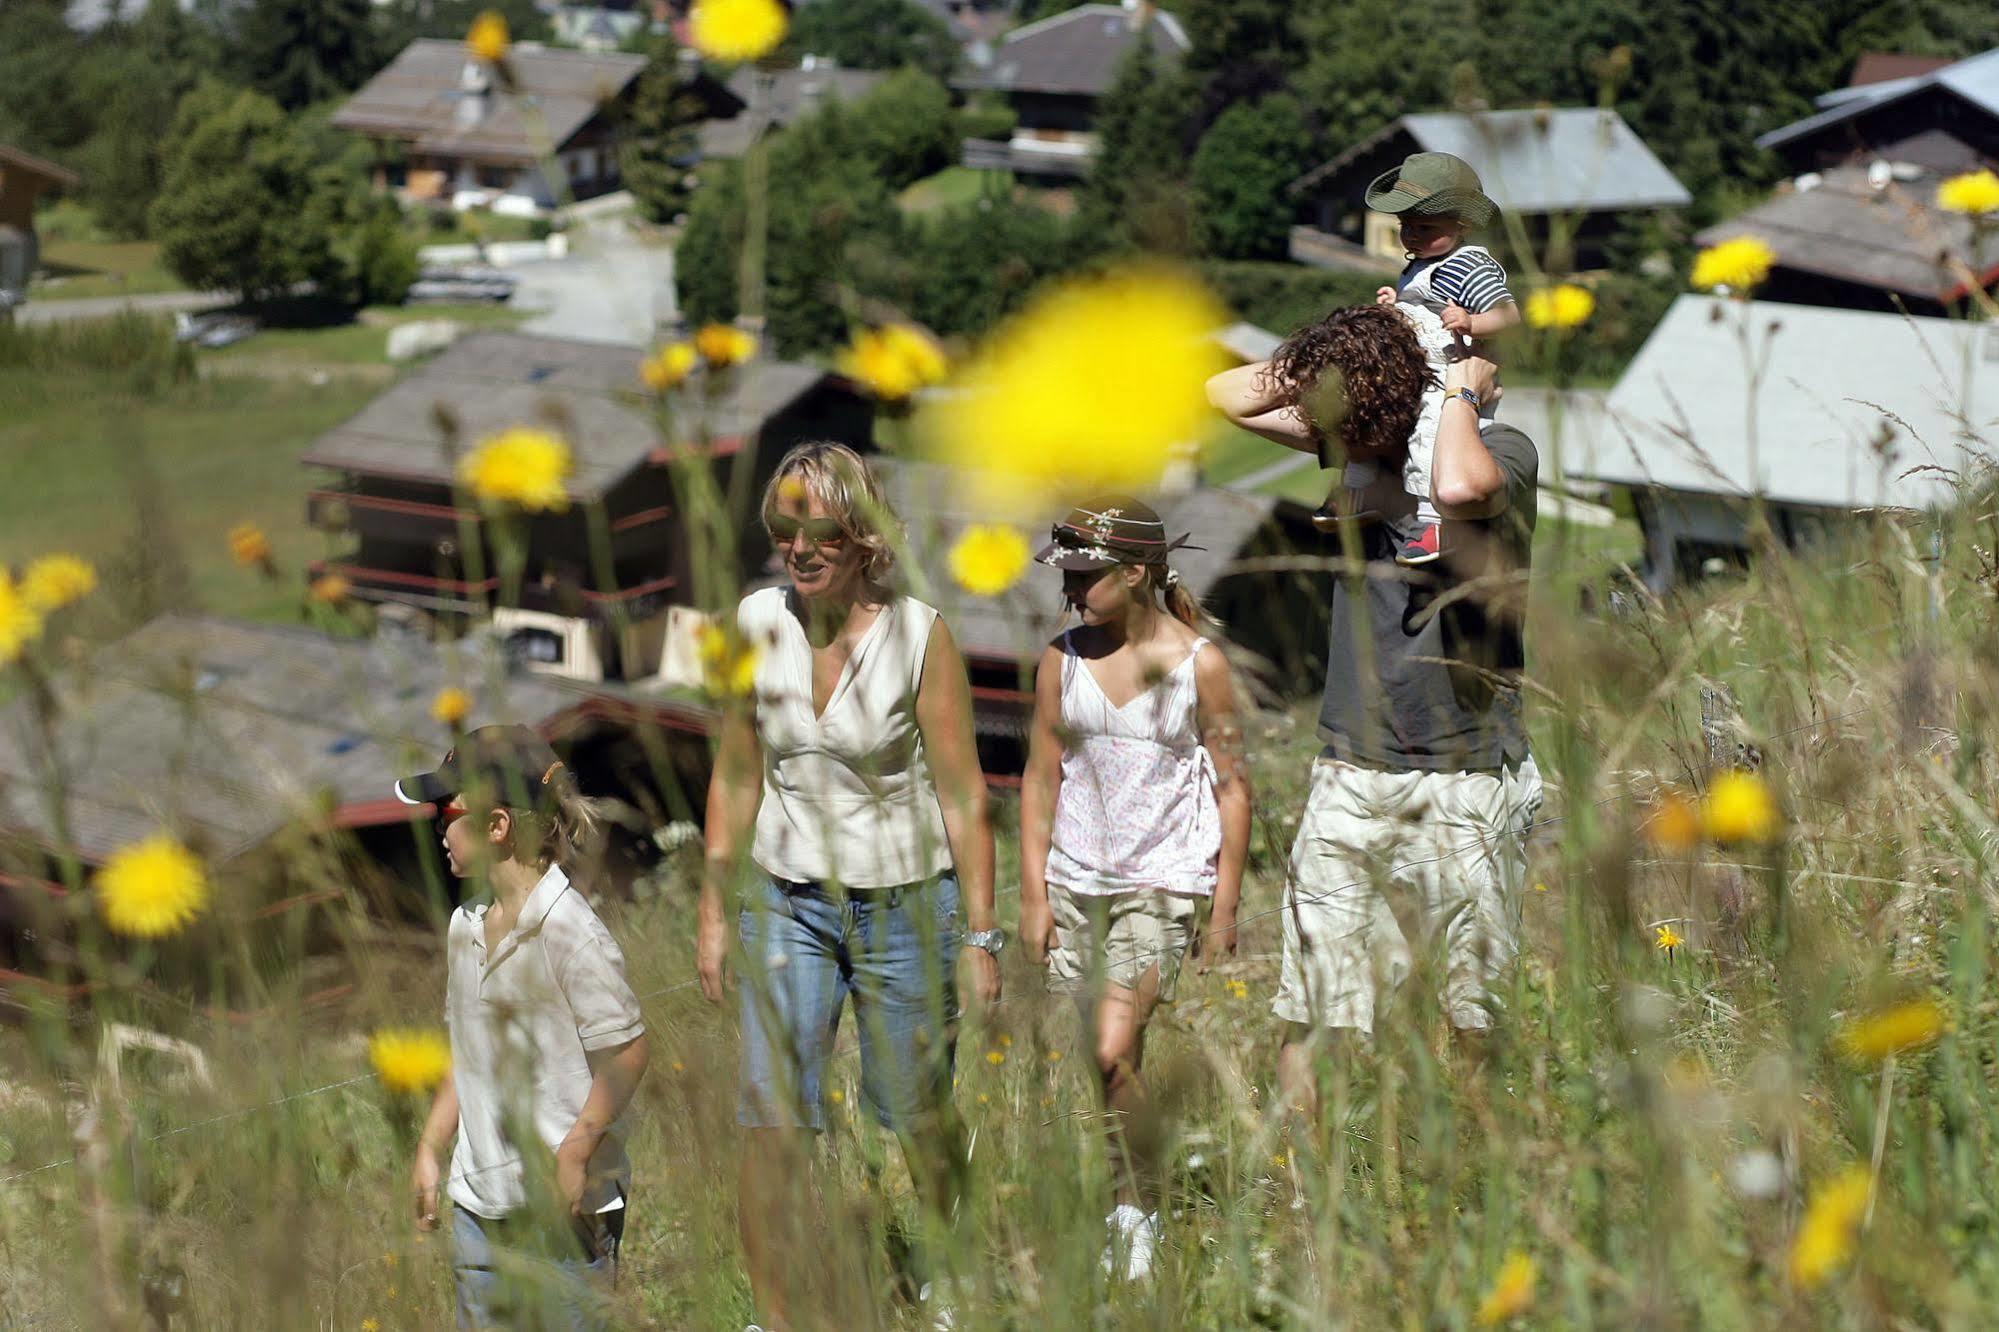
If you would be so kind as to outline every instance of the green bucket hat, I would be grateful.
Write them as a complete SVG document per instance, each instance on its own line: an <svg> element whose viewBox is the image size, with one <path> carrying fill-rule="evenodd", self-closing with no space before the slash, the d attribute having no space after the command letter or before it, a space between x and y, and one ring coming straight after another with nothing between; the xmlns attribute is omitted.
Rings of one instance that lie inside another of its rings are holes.
<svg viewBox="0 0 1999 1332"><path fill-rule="evenodd" d="M1466 161L1447 153L1421 152L1409 155L1401 165L1380 174L1366 190L1367 207L1380 213L1455 217L1475 227L1485 226L1497 215L1497 206L1484 193L1477 173Z"/></svg>

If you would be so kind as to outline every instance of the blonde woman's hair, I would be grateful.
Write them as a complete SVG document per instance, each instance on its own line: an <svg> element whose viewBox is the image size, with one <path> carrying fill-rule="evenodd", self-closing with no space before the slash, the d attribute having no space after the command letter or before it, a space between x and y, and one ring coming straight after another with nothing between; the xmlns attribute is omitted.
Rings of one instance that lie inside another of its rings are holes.
<svg viewBox="0 0 1999 1332"><path fill-rule="evenodd" d="M884 583L894 564L894 548L903 536L901 522L890 507L876 471L850 447L836 442L817 441L797 444L782 457L764 491L760 513L767 530L790 486L802 485L805 493L815 497L863 553L862 574L870 583Z"/></svg>

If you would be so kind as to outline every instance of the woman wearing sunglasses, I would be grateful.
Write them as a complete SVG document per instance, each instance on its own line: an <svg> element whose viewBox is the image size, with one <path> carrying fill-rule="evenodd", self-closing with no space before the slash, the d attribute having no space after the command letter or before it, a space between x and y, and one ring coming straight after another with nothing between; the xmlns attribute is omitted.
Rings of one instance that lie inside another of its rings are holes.
<svg viewBox="0 0 1999 1332"><path fill-rule="evenodd" d="M877 478L860 456L842 445L811 442L788 452L765 490L761 512L788 584L752 593L738 606L738 630L758 656L751 703L726 717L708 799L697 963L704 995L719 1005L727 986L728 911L737 914L743 1073L737 1120L749 1132L741 1170L741 1229L754 1300L764 1327L788 1327L794 1253L816 1251L824 1239L795 1189L808 1188L811 1136L825 1127L823 1074L845 1003L851 998L859 1031L863 1096L880 1123L897 1134L925 1206L938 1223L955 1211L960 1147L951 1101L957 970L962 956L979 1001L994 1003L1000 992L993 896L994 855L964 659L934 608L889 589L894 523Z"/></svg>

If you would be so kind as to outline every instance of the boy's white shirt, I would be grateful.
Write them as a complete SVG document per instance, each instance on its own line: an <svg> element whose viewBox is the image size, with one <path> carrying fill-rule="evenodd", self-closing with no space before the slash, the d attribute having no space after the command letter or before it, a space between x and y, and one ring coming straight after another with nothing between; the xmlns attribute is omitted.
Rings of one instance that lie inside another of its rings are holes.
<svg viewBox="0 0 1999 1332"><path fill-rule="evenodd" d="M459 1111L458 1131L446 1188L452 1202L490 1220L517 1209L525 1200L522 1156L508 1139L508 1125L529 1124L551 1154L575 1124L593 1083L586 1052L621 1046L644 1033L638 1002L626 981L622 955L606 927L559 867L551 866L532 890L508 933L488 955L483 918L489 904L468 904L453 912L448 931L447 1014ZM591 1184L582 1202L585 1212L614 1210L630 1185L621 1124L614 1122L591 1161Z"/></svg>

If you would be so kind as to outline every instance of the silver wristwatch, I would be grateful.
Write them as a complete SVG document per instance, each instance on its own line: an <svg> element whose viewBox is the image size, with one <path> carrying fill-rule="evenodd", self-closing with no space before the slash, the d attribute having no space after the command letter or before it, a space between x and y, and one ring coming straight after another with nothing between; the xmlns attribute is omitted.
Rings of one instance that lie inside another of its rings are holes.
<svg viewBox="0 0 1999 1332"><path fill-rule="evenodd" d="M964 943L968 946L980 948L996 959L1003 949L1006 937L1004 931L998 927L986 930L969 932L964 935Z"/></svg>

